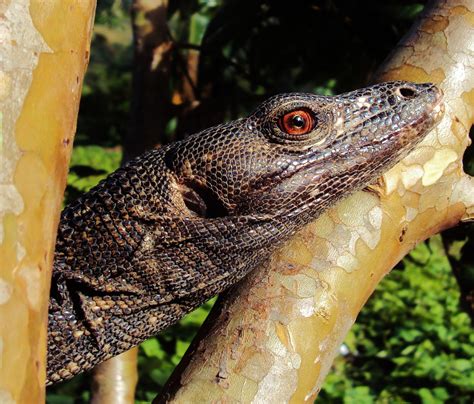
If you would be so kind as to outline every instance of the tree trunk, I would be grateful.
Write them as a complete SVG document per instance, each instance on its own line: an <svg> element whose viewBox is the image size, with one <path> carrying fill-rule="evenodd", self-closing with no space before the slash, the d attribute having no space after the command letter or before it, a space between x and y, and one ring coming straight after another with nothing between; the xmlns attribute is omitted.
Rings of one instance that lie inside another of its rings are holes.
<svg viewBox="0 0 474 404"><path fill-rule="evenodd" d="M76 123L83 76L89 57L90 39L96 1L84 0L71 2L28 0L7 1L0 2L0 258L0 403L44 402L47 323L47 317L51 269L57 228Z"/></svg>
<svg viewBox="0 0 474 404"><path fill-rule="evenodd" d="M133 404L135 401L135 389L138 378L137 369L137 362L138 348L136 347L102 363L95 367L94 371L92 389L92 395L91 404Z"/></svg>
<svg viewBox="0 0 474 404"><path fill-rule="evenodd" d="M133 86L129 128L123 139L123 155L122 164L164 141L165 130L173 109L171 102L170 81L171 76L170 71L172 43L168 30L167 21L168 0L134 0L132 4L132 23L134 42ZM136 366L138 347L111 359L95 368L93 372L93 402L98 403L118 402L123 403L133 403L135 390L138 377Z"/></svg>
<svg viewBox="0 0 474 404"><path fill-rule="evenodd" d="M377 81L402 79L420 82L429 81L437 83L445 92L446 114L438 128L432 131L416 150L381 178L370 192L359 192L340 203L294 237L273 259L269 266L256 270L219 300L205 324L156 402L297 402L314 401L339 347L362 307L381 279L419 242L442 230L474 217L474 180L462 171L462 156L469 143L469 130L474 120L474 56L471 51L474 34L474 4L472 0L447 0L436 2L426 10L424 16L401 42L381 69Z"/></svg>
<svg viewBox="0 0 474 404"><path fill-rule="evenodd" d="M130 123L130 127L123 141L124 151L123 161L125 162L151 148L163 141L166 127L172 111L170 87L170 69L172 44L167 27L167 0L134 0L132 7L132 19L134 39L134 55L133 88Z"/></svg>

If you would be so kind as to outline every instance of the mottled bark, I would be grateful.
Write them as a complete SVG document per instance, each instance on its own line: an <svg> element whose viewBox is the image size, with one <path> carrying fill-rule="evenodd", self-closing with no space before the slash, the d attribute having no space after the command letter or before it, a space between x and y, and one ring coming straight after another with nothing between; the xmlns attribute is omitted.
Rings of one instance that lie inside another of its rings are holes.
<svg viewBox="0 0 474 404"><path fill-rule="evenodd" d="M167 400L174 402L311 402L317 395L339 347L362 307L381 279L419 242L442 230L474 217L474 180L462 171L462 156L469 143L468 131L474 120L474 55L471 47L474 34L474 2L470 0L448 0L435 2L411 31L400 43L380 70L378 81L402 79L420 82L429 81L437 83L445 92L446 114L438 128L430 133L417 149L380 179L371 192L359 192L336 206L298 234L274 258L269 266L255 271L243 282L219 300L202 330L156 402Z"/></svg>
<svg viewBox="0 0 474 404"><path fill-rule="evenodd" d="M134 348L98 365L94 370L92 389L92 395L91 404L133 404L135 401L135 389L138 378L137 369L137 363L138 347Z"/></svg>
<svg viewBox="0 0 474 404"><path fill-rule="evenodd" d="M71 2L28 0L6 1L0 2L0 312L0 403L44 402L48 297L55 239L76 123L83 76L88 61L91 31L95 9L95 1L85 0Z"/></svg>

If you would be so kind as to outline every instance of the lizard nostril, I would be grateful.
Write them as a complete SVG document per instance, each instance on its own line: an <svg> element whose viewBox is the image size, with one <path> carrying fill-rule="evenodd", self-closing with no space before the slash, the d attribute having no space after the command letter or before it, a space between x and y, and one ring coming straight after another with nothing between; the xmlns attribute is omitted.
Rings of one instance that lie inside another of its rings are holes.
<svg viewBox="0 0 474 404"><path fill-rule="evenodd" d="M409 87L401 87L397 89L398 94L402 97L407 99L411 99L415 97L416 96L416 92L413 88Z"/></svg>

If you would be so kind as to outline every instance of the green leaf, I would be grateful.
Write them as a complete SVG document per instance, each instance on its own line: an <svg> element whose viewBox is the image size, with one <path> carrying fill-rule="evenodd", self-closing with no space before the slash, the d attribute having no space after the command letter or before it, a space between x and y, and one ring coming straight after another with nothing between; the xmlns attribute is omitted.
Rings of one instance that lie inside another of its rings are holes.
<svg viewBox="0 0 474 404"><path fill-rule="evenodd" d="M374 402L374 397L371 395L369 387L365 386L360 386L355 388L347 390L343 399L344 404L370 404Z"/></svg>
<svg viewBox="0 0 474 404"><path fill-rule="evenodd" d="M473 364L472 360L462 359L459 359L455 360L451 363L451 367L461 372L474 369L473 368ZM473 381L473 387L474 385L474 379Z"/></svg>
<svg viewBox="0 0 474 404"><path fill-rule="evenodd" d="M201 44L205 31L209 22L209 18L206 16L199 13L194 13L191 18L189 34L189 42L192 44L197 45Z"/></svg>
<svg viewBox="0 0 474 404"><path fill-rule="evenodd" d="M399 337L403 339L408 342L412 342L419 337L423 335L422 334L419 330L413 329L404 329L399 333Z"/></svg>
<svg viewBox="0 0 474 404"><path fill-rule="evenodd" d="M46 403L49 404L74 404L75 402L75 398L67 395L55 394L48 394Z"/></svg>
<svg viewBox="0 0 474 404"><path fill-rule="evenodd" d="M156 338L150 338L142 343L140 346L143 351L147 357L155 357L159 359L163 359L166 355L166 354L162 349L159 342Z"/></svg>
<svg viewBox="0 0 474 404"><path fill-rule="evenodd" d="M190 344L189 343L184 341L178 340L176 344L176 354L180 357L182 357L184 355Z"/></svg>
<svg viewBox="0 0 474 404"><path fill-rule="evenodd" d="M447 390L443 388L438 387L431 390L427 388L422 388L419 390L419 394L422 404L429 404L444 403L449 397Z"/></svg>

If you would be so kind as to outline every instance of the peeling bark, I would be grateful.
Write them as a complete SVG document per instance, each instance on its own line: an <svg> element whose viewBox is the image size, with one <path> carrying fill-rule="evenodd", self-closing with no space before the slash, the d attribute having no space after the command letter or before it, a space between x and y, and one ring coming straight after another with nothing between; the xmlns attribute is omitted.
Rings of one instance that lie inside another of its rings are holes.
<svg viewBox="0 0 474 404"><path fill-rule="evenodd" d="M56 233L65 185L68 165L75 129L83 76L89 57L90 39L96 1L84 0L75 2L26 0L0 2L0 248L0 403L44 402L47 320L50 279Z"/></svg>
<svg viewBox="0 0 474 404"><path fill-rule="evenodd" d="M468 132L474 121L474 2L470 0L447 0L433 3L426 11L423 17L401 42L380 70L378 81L394 80L429 81L437 83L444 91L447 111L438 128L430 133L417 149L380 179L371 192L358 192L333 208L294 237L273 259L269 266L257 270L219 300L205 324L156 402L312 402L317 395L339 347L362 307L381 279L419 242L445 229L474 218L474 179L462 171L462 156L469 143Z"/></svg>

